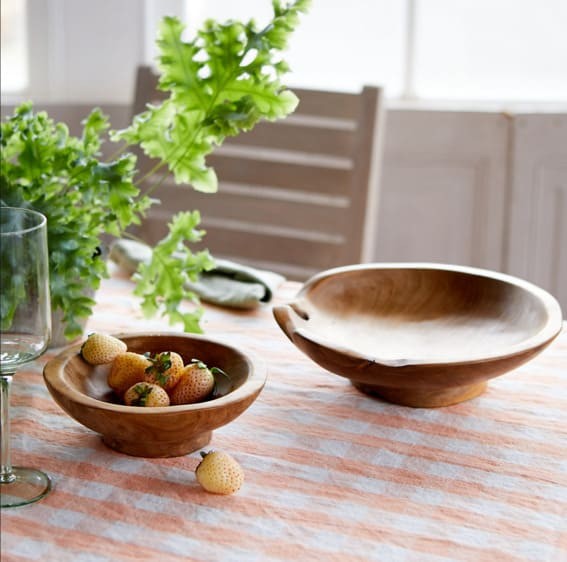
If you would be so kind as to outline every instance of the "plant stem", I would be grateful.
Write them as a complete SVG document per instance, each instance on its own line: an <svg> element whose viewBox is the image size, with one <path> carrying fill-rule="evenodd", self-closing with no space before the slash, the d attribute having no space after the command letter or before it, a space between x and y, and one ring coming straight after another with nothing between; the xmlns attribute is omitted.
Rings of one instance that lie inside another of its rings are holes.
<svg viewBox="0 0 567 562"><path fill-rule="evenodd" d="M151 195L155 190L159 188L168 176L170 172L167 168L162 174L160 179L156 181L145 191L143 195L147 197Z"/></svg>
<svg viewBox="0 0 567 562"><path fill-rule="evenodd" d="M124 142L122 146L115 150L106 160L107 162L111 162L114 160L128 149L131 145L127 144L129 143Z"/></svg>
<svg viewBox="0 0 567 562"><path fill-rule="evenodd" d="M14 372L0 375L0 404L1 430L1 444L0 442L1 454L0 483L5 484L13 482L16 477L13 473L11 462L10 429L9 402L10 402L10 388Z"/></svg>
<svg viewBox="0 0 567 562"><path fill-rule="evenodd" d="M137 186L141 184L148 178L155 174L161 168L166 164L165 161L160 161L155 165L139 179L135 183ZM154 190L152 185L144 194L146 196Z"/></svg>

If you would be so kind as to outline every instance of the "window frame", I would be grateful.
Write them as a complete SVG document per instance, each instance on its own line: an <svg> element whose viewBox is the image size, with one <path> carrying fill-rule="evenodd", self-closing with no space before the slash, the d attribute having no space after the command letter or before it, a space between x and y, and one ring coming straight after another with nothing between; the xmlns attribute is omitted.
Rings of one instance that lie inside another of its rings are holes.
<svg viewBox="0 0 567 562"><path fill-rule="evenodd" d="M111 44L101 43L96 50L92 49L87 67L82 69L73 68L74 80L68 80L69 67L66 63L66 21L63 15L66 3L74 0L27 0L28 36L28 87L18 92L2 92L2 105L11 105L30 98L39 103L92 103L105 102L127 104L132 92L117 93L118 84L108 83L108 91L116 96L106 100L90 99L74 88L74 82L88 81L94 75L104 75L104 55L116 57ZM386 98L388 106L393 108L438 109L449 109L471 111L532 111L557 112L567 111L567 103L538 101L534 102L469 100L469 101L421 98L417 95L415 82L416 38L416 27L418 0L404 0L406 5L404 68L403 81L400 96ZM138 32L128 40L141 44L136 53L125 56L121 63L126 68L134 68L138 65L152 63L155 55L154 42L157 25L163 13L174 14L187 21L188 17L200 12L206 0L170 0L121 0L122 4L127 4L132 15L139 18ZM120 33L120 23L109 18L108 24L116 33ZM111 0L97 4L102 8L111 6Z"/></svg>

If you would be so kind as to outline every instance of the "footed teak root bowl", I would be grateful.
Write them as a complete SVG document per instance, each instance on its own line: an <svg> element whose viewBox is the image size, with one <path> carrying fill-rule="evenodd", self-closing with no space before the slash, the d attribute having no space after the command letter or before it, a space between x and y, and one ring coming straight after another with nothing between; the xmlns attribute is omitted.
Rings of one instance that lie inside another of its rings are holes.
<svg viewBox="0 0 567 562"><path fill-rule="evenodd" d="M549 293L526 281L504 274L468 267L421 263L393 264L365 264L335 268L316 275L305 283L293 302L272 309L277 323L292 343L319 365L331 372L347 378L360 390L398 404L416 407L437 407L458 403L483 393L488 380L512 370L540 353L561 332L562 316L559 304Z"/></svg>
<svg viewBox="0 0 567 562"><path fill-rule="evenodd" d="M128 406L118 403L117 398L106 383L110 365L90 366L80 355L81 344L70 346L46 364L44 371L44 380L53 398L66 413L83 425L101 435L104 443L117 451L131 455L145 457L168 457L184 455L206 446L211 439L213 430L231 422L245 411L259 395L265 383L266 371L264 364L248 354L225 343L199 335L164 333L139 333L133 334L115 334L128 345L128 350L139 353L169 351L180 353L186 364L196 357L210 367L215 366L221 369L229 376L219 397L200 403L159 407Z"/></svg>

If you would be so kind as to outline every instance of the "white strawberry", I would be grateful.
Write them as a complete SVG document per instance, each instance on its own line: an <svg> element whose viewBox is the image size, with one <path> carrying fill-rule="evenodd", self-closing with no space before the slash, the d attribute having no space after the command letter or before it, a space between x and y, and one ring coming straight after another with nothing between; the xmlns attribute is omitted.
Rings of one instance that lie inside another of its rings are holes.
<svg viewBox="0 0 567 562"><path fill-rule="evenodd" d="M238 462L230 455L221 451L212 451L208 452L201 452L202 460L195 470L196 477L201 486L207 491L212 493L226 495L236 493L241 487L244 481L244 471Z"/></svg>
<svg viewBox="0 0 567 562"><path fill-rule="evenodd" d="M80 351L81 355L86 362L92 365L98 365L111 363L118 354L126 352L127 346L123 341L113 336L100 333L94 333L89 335L87 340L83 344Z"/></svg>
<svg viewBox="0 0 567 562"><path fill-rule="evenodd" d="M195 403L203 400L211 394L214 388L215 382L214 376L204 363L194 359L190 364L186 365L182 371L180 379L174 389L170 392L171 402L174 405Z"/></svg>
<svg viewBox="0 0 567 562"><path fill-rule="evenodd" d="M168 394L163 388L156 384L141 382L135 384L126 391L124 395L124 400L125 404L130 406L153 407L160 407L169 406L170 402Z"/></svg>

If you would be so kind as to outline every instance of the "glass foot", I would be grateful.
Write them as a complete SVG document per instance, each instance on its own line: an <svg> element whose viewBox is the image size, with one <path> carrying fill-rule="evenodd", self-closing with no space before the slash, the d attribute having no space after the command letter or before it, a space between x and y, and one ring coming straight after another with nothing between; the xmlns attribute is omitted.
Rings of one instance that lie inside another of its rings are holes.
<svg viewBox="0 0 567 562"><path fill-rule="evenodd" d="M6 483L0 483L0 507L4 508L22 506L35 502L43 498L50 492L52 485L49 476L38 470L29 468L13 467L12 472L15 478Z"/></svg>

